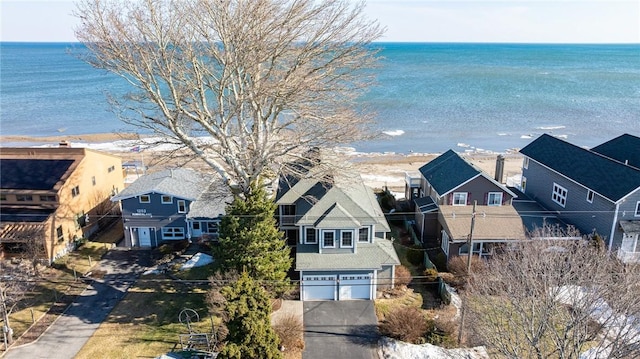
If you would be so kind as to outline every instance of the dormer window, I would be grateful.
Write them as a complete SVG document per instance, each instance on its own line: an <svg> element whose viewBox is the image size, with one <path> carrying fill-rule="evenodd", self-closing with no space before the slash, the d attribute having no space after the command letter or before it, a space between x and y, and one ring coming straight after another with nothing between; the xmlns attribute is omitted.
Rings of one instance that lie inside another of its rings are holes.
<svg viewBox="0 0 640 359"><path fill-rule="evenodd" d="M323 247L328 248L335 248L335 235L334 231L326 231L324 232L323 233Z"/></svg>
<svg viewBox="0 0 640 359"><path fill-rule="evenodd" d="M360 228L359 231L358 242L369 242L369 232L368 228Z"/></svg>
<svg viewBox="0 0 640 359"><path fill-rule="evenodd" d="M172 201L172 197L167 195L162 195L161 198L161 203L164 204L170 204L174 201Z"/></svg>
<svg viewBox="0 0 640 359"><path fill-rule="evenodd" d="M317 244L316 230L313 228L306 228L305 235L305 243L308 244Z"/></svg>
<svg viewBox="0 0 640 359"><path fill-rule="evenodd" d="M344 248L352 248L353 246L353 232L351 231L342 231L341 234L341 241L340 246Z"/></svg>
<svg viewBox="0 0 640 359"><path fill-rule="evenodd" d="M140 195L139 198L139 202L142 203L150 203L150 196L148 195Z"/></svg>

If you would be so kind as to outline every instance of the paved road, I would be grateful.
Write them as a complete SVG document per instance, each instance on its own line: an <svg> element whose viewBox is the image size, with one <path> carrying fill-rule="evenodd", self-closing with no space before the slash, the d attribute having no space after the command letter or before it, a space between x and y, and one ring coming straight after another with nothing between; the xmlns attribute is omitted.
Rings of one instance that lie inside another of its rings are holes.
<svg viewBox="0 0 640 359"><path fill-rule="evenodd" d="M305 349L303 353L303 359L368 359L377 358L376 349L379 336L377 332L377 320L374 309L373 301L311 301L304 303L304 331Z"/></svg>
<svg viewBox="0 0 640 359"><path fill-rule="evenodd" d="M146 267L150 265L150 252L139 250L113 249L106 254L94 269L106 272L102 280L92 282L63 315L58 318L36 342L16 348L11 348L5 355L5 359L39 358L45 359L67 359L72 358L76 355L115 306L124 296L129 287Z"/></svg>

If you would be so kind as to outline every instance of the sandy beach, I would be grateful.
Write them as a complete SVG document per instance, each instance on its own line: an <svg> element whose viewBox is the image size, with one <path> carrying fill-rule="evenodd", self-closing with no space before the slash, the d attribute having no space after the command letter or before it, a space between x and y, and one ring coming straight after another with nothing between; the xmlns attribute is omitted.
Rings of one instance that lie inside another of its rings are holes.
<svg viewBox="0 0 640 359"><path fill-rule="evenodd" d="M168 148L160 146L140 153L130 151L145 139L134 133L101 133L97 134L71 135L42 137L18 136L0 136L0 143L6 147L8 143L12 146L58 146L60 142L66 141L73 147L84 147L108 152L122 157L123 161L143 161L150 171L154 171L184 163L184 159L180 157L169 159L168 153L178 157L180 153L173 153ZM362 176L366 184L375 189L381 189L385 187L396 193L404 193L405 173L415 171L440 154L411 153L407 154L389 153L362 153L345 151L344 156ZM460 154L483 171L493 177L495 170L497 154L466 152ZM504 169L504 180L521 174L522 156L517 153L502 154L505 158ZM190 168L202 166L195 162L186 164Z"/></svg>

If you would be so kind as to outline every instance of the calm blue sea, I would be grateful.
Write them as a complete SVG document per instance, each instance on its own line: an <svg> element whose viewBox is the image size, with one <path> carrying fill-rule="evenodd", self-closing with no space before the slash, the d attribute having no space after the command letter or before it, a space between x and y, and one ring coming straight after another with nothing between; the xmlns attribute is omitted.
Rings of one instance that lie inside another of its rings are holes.
<svg viewBox="0 0 640 359"><path fill-rule="evenodd" d="M539 134L552 133L579 145L592 146L624 133L640 134L640 45L561 45L505 44L381 43L382 66L377 71L378 83L362 100L362 105L375 111L377 120L375 131L381 134L380 140L352 144L357 150L368 152L441 152L451 148L458 151L478 149L502 152L508 149L523 147ZM120 122L109 110L105 93L124 94L128 86L119 78L91 67L70 54L82 49L81 44L61 43L0 43L0 132L4 135L20 135L43 136L67 134L80 134L136 130Z"/></svg>

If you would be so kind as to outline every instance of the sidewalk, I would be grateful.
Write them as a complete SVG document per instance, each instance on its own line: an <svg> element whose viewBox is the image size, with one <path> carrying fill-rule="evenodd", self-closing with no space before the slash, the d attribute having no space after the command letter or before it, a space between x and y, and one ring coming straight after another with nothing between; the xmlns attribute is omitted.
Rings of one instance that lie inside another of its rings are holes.
<svg viewBox="0 0 640 359"><path fill-rule="evenodd" d="M95 267L93 271L106 273L102 279L98 279L89 284L80 296L69 307L44 333L39 339L32 343L18 347L12 347L3 357L7 359L37 358L48 359L65 359L72 358L76 355L115 306L124 296L129 288L146 267L150 265L150 252L141 250L111 249Z"/></svg>

